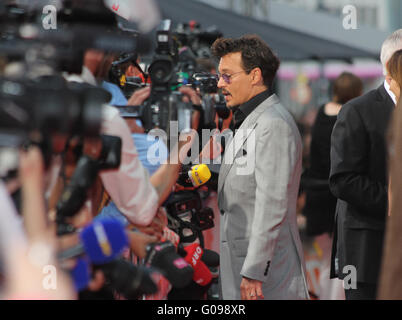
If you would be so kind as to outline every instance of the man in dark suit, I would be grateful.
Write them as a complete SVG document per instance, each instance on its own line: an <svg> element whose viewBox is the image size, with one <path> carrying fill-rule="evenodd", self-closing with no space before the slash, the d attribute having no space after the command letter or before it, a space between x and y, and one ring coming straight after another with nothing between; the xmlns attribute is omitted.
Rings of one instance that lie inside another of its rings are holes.
<svg viewBox="0 0 402 320"><path fill-rule="evenodd" d="M382 251L386 217L387 213L388 185L387 154L386 134L390 118L395 105L395 97L389 89L389 77L386 73L386 63L395 51L402 48L402 29L395 32L386 39L381 49L381 60L383 64L386 78L383 84L379 88L352 100L342 107L333 130L331 140L331 167L329 183L332 193L338 198L336 210L333 248L331 262L331 278L337 277L345 280L345 295L347 300L356 299L375 299L382 256Z"/></svg>

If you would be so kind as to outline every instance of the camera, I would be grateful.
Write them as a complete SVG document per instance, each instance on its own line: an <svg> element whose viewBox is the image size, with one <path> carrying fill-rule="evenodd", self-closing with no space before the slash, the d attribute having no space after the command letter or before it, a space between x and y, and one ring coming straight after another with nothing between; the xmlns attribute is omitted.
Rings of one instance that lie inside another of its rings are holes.
<svg viewBox="0 0 402 320"><path fill-rule="evenodd" d="M192 191L185 190L174 193L168 200L166 204L166 208L168 215L168 227L177 233L180 238L180 242L187 243L192 243L198 239L203 247L203 240L204 242L202 231L207 230L214 227L214 214L211 208L203 208L200 194L196 190Z"/></svg>

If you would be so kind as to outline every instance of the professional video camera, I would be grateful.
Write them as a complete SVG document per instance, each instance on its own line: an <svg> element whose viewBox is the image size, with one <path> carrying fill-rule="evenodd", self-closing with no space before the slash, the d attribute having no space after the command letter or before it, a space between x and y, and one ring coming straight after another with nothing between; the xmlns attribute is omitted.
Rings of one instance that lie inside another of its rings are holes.
<svg viewBox="0 0 402 320"><path fill-rule="evenodd" d="M178 131L181 132L191 129L191 115L194 107L189 103L183 103L181 93L177 90L182 86L191 86L201 94L204 101L202 105L202 110L197 110L204 114L206 124L213 122L215 114L214 105L209 95L217 92L217 80L216 76L205 72L198 72L196 58L191 49L187 47L179 48L179 44L176 37L172 34L171 20L164 20L157 31L157 44L155 53L149 66L147 75L143 74L144 78L149 77L151 81L151 97L145 104L137 109L129 108L125 111L136 113L143 123L146 131L156 128L163 129L170 137L170 129L169 125L171 121L178 121ZM137 54L127 54L113 63L117 65L131 61L134 65L134 58ZM114 71L114 82L121 85L122 74ZM138 88L142 85L132 82L131 88ZM203 122L200 127L206 127Z"/></svg>
<svg viewBox="0 0 402 320"><path fill-rule="evenodd" d="M174 33L178 40L181 45L190 47L192 51L198 57L208 58L211 57L210 47L215 40L223 36L222 32L219 31L216 26L212 26L204 30L201 29L201 25L193 20L187 23L180 23L175 30Z"/></svg>
<svg viewBox="0 0 402 320"><path fill-rule="evenodd" d="M121 156L121 149L122 143L120 137L101 135L100 137L102 146L100 154L98 158L94 159L86 155L82 155L82 148L76 148L77 154L77 165L69 183L65 187L56 207L57 234L61 235L73 232L76 230L67 222L67 218L76 214L84 204L87 198L87 191L94 183L99 172L103 170L108 170L117 168L120 166Z"/></svg>
<svg viewBox="0 0 402 320"><path fill-rule="evenodd" d="M108 79L111 82L119 86L126 98L128 99L131 97L135 90L145 87L148 79L148 74L145 74L141 67L137 62L138 55L135 51L134 53L124 53L119 56L115 61L113 61L109 72ZM125 72L130 65L133 65L140 72L139 76L126 76Z"/></svg>
<svg viewBox="0 0 402 320"><path fill-rule="evenodd" d="M0 80L0 157L8 157L18 152L17 147L32 143L40 146L47 166L52 152L52 139L55 135L68 137L74 134L83 137L94 137L99 135L101 119L101 106L109 100L111 96L106 92L96 87L66 83L63 78L55 76L47 76L32 80L17 80L4 78ZM5 160L0 168L1 176L5 177L16 169L17 164L14 160L10 163Z"/></svg>

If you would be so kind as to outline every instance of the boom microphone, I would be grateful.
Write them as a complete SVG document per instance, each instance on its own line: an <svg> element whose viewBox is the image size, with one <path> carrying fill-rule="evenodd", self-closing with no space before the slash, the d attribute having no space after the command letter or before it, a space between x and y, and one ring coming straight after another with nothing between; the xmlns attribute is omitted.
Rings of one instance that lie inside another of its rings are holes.
<svg viewBox="0 0 402 320"><path fill-rule="evenodd" d="M68 249L59 253L58 257L60 260L64 260L76 257L85 254L89 257L92 264L104 264L112 261L121 254L128 244L128 239L123 226L117 221L113 219L99 219L83 229L80 235L80 243L76 246Z"/></svg>

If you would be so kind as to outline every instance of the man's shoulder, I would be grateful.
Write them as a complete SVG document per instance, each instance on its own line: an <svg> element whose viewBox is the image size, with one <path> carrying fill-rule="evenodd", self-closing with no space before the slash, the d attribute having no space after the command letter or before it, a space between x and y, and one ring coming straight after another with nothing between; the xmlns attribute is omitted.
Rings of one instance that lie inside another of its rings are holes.
<svg viewBox="0 0 402 320"><path fill-rule="evenodd" d="M274 100L273 98L270 103L266 103L257 121L258 122L270 123L271 122L282 122L288 125L294 125L295 121L292 115L287 108L283 106L279 99L276 96ZM264 101L265 103L268 99Z"/></svg>
<svg viewBox="0 0 402 320"><path fill-rule="evenodd" d="M383 104L386 100L386 96L387 94L384 87L380 86L379 88L371 90L368 92L362 95L352 99L346 103L343 107L360 109L361 108L369 106L367 105Z"/></svg>
<svg viewBox="0 0 402 320"><path fill-rule="evenodd" d="M261 113L257 120L257 132L262 130L262 134L267 131L272 130L276 130L282 128L283 130L278 130L278 132L283 132L284 129L287 132L296 139L300 140L300 133L295 120L293 116L281 103L278 98L274 104L267 106Z"/></svg>
<svg viewBox="0 0 402 320"><path fill-rule="evenodd" d="M338 119L352 113L358 115L362 117L371 117L376 114L375 110L379 107L383 108L392 107L391 97L387 97L388 94L383 86L381 86L378 88L370 91L364 94L349 101L343 105L338 115Z"/></svg>

